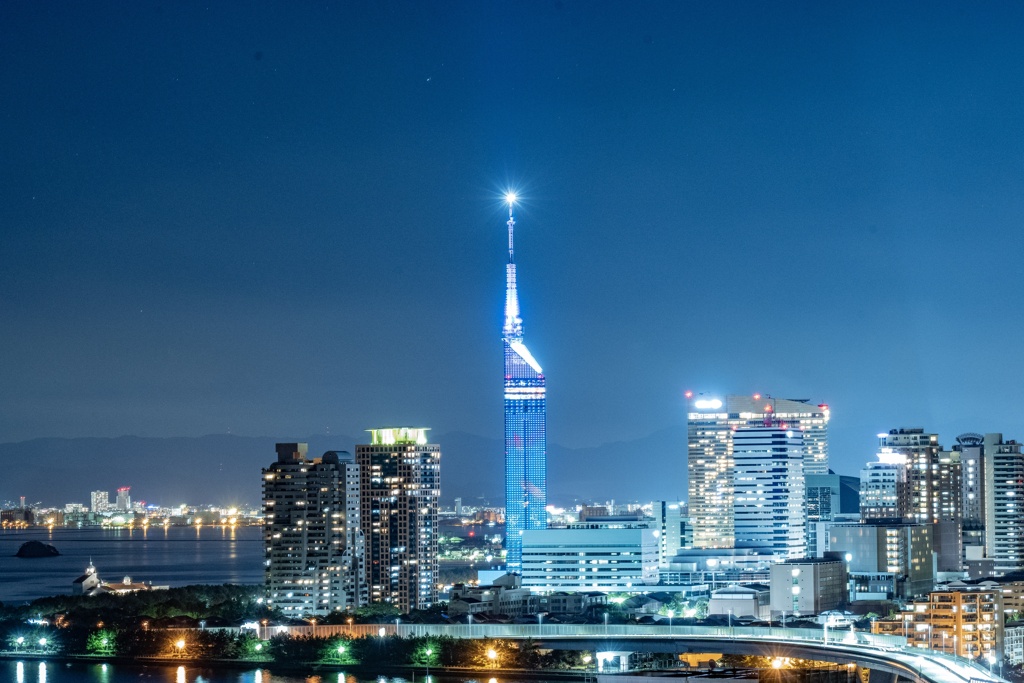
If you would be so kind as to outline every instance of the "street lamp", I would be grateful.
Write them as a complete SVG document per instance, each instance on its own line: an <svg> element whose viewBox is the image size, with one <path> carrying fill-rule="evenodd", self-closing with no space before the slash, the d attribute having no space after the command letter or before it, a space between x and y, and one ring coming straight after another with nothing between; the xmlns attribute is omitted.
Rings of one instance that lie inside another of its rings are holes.
<svg viewBox="0 0 1024 683"><path fill-rule="evenodd" d="M671 631L672 626L672 622L675 612L671 609L667 611L667 615L669 619L669 623L670 629Z"/></svg>
<svg viewBox="0 0 1024 683"><path fill-rule="evenodd" d="M47 645L48 641L47 638L43 637L45 638L40 638L38 642L41 649L45 649Z"/></svg>
<svg viewBox="0 0 1024 683"><path fill-rule="evenodd" d="M496 667L497 663L496 662L498 655L496 651L492 648L489 648L486 653L489 660L491 660L491 664L492 668Z"/></svg>
<svg viewBox="0 0 1024 683"><path fill-rule="evenodd" d="M798 567L791 570L792 582L793 617L799 617L800 612L799 607L799 599L800 591L799 578L801 571Z"/></svg>
<svg viewBox="0 0 1024 683"><path fill-rule="evenodd" d="M426 676L429 678L429 666L430 658L433 653L433 649L428 647L425 651L426 658L425 663Z"/></svg>
<svg viewBox="0 0 1024 683"><path fill-rule="evenodd" d="M18 636L15 641L16 647L16 651L20 650L20 648L24 643L24 637Z"/></svg>
<svg viewBox="0 0 1024 683"><path fill-rule="evenodd" d="M182 639L180 639L175 642L175 647L177 648L179 656L183 656L183 651L185 647L185 641Z"/></svg>

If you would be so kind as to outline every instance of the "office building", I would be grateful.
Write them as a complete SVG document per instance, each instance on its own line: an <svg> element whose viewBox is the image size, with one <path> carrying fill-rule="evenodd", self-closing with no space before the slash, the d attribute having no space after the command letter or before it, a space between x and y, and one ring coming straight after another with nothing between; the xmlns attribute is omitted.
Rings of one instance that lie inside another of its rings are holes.
<svg viewBox="0 0 1024 683"><path fill-rule="evenodd" d="M960 453L962 479L961 498L961 505L963 521L963 549L965 565L984 561L988 555L986 548L985 517L986 481L985 437L980 434L966 433L958 436L952 450Z"/></svg>
<svg viewBox="0 0 1024 683"><path fill-rule="evenodd" d="M669 560L683 547L686 540L686 502L656 501L653 505L654 525L660 532L658 537L659 547L659 568L667 568Z"/></svg>
<svg viewBox="0 0 1024 683"><path fill-rule="evenodd" d="M879 435L879 449L891 449L892 453L907 456L910 518L916 523L932 525L932 546L936 554L936 570L939 575L957 576L962 570L962 520L961 465L959 452L943 450L936 434L925 433L923 428L899 428Z"/></svg>
<svg viewBox="0 0 1024 683"><path fill-rule="evenodd" d="M859 500L860 478L835 474L831 471L825 475L805 475L805 484L807 552L808 557L822 557L827 549L827 526L845 515L859 515Z"/></svg>
<svg viewBox="0 0 1024 683"><path fill-rule="evenodd" d="M925 593L933 587L935 574L931 536L933 525L893 521L833 524L829 529L830 552L846 561L852 584L852 600L881 600L908 599Z"/></svg>
<svg viewBox="0 0 1024 683"><path fill-rule="evenodd" d="M330 451L317 459L307 459L307 445L303 443L279 443L276 447L278 460L263 470L265 576L268 604L287 616L320 615L354 609L368 602L363 563L363 535L360 529L360 482L359 469L350 453Z"/></svg>
<svg viewBox="0 0 1024 683"><path fill-rule="evenodd" d="M693 546L700 548L730 548L735 544L733 471L734 467L733 438L734 429L784 425L803 433L803 474L828 474L828 426L830 411L827 405L814 405L805 400L778 399L760 395L746 396L729 395L723 400L687 392L688 404L688 439L687 452L689 516L694 535Z"/></svg>
<svg viewBox="0 0 1024 683"><path fill-rule="evenodd" d="M771 609L773 616L781 616L782 612L797 616L818 614L825 611L838 609L849 602L847 570L841 560L826 558L796 558L770 566L770 581Z"/></svg>
<svg viewBox="0 0 1024 683"><path fill-rule="evenodd" d="M438 564L438 521L440 486L440 446L427 443L427 429L405 427L370 429L371 444L356 446L356 459L360 473L361 519L366 551L366 580L371 602L387 602L404 612L427 609L437 602Z"/></svg>
<svg viewBox="0 0 1024 683"><path fill-rule="evenodd" d="M518 297L513 244L514 217L513 212L514 194L507 197L509 206L508 231L508 262L506 268L506 294L503 333L504 359L505 475L505 504L507 565L508 571L517 572L522 569L522 535L525 530L545 529L547 525L546 385L542 368L524 344Z"/></svg>
<svg viewBox="0 0 1024 683"><path fill-rule="evenodd" d="M911 519L911 502L908 459L904 453L896 453L890 448L884 448L877 454L878 460L867 464L861 471L859 508L861 517L864 521L891 520L907 521Z"/></svg>
<svg viewBox="0 0 1024 683"><path fill-rule="evenodd" d="M626 524L610 527L588 523L562 528L524 531L523 539L522 585L535 592L572 591L602 591L645 592L658 583L658 544L655 532L644 523Z"/></svg>
<svg viewBox="0 0 1024 683"><path fill-rule="evenodd" d="M780 559L798 558L806 555L805 482L803 472L803 431L788 426L775 424L771 426L749 427L739 428L733 432L734 530L735 548L757 548L770 551Z"/></svg>
<svg viewBox="0 0 1024 683"><path fill-rule="evenodd" d="M130 487L125 486L117 489L116 496L116 508L120 511L129 511L131 507Z"/></svg>

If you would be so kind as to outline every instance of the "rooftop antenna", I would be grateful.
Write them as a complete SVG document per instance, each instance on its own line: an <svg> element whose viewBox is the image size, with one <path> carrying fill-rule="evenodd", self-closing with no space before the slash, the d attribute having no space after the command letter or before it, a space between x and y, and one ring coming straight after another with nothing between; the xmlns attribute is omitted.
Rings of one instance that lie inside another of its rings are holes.
<svg viewBox="0 0 1024 683"><path fill-rule="evenodd" d="M504 198L508 205L509 217L507 222L508 232L508 249L509 259L506 268L506 278L507 286L506 293L505 322L503 331L505 338L522 338L522 320L520 316L519 305L516 284L516 272L514 260L513 232L515 223L513 211L517 197L515 192L508 191Z"/></svg>

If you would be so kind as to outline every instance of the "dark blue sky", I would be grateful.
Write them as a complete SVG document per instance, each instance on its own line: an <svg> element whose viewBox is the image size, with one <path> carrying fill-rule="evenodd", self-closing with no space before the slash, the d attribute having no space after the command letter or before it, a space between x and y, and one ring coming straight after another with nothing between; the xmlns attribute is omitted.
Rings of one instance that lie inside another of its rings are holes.
<svg viewBox="0 0 1024 683"><path fill-rule="evenodd" d="M1024 5L1017 3L611 3L389 2L367 3L50 3L9 1L0 4L0 225L0 359L0 442L44 436L357 433L371 426L400 423L500 437L504 225L500 194L511 182L526 199L518 213L517 250L527 342L549 376L549 438L570 447L636 438L684 420L683 390L768 393L832 404L834 469L852 474L874 453L875 433L898 425L938 430L947 446L962 431L997 431L1022 439L1020 229L1024 215Z"/></svg>

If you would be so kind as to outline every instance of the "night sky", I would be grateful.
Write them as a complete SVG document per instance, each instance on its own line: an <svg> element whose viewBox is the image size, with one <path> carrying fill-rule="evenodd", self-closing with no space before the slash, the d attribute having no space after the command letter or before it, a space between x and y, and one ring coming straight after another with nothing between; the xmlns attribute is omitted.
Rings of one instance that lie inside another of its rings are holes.
<svg viewBox="0 0 1024 683"><path fill-rule="evenodd" d="M9 0L0 4L0 322L0 442L39 437L352 434L390 423L500 437L506 187L520 192L516 244L526 341L549 378L549 440L572 448L637 438L685 421L683 391L771 394L831 404L833 468L853 475L875 453L876 432L907 425L938 431L947 448L961 431L998 431L1023 439L1021 233L1024 203L1024 5L1017 3L534 2L66 3Z"/></svg>

